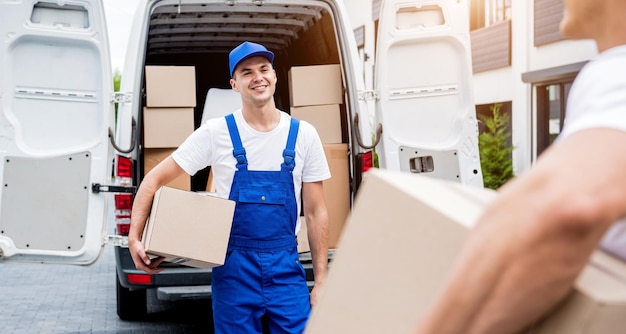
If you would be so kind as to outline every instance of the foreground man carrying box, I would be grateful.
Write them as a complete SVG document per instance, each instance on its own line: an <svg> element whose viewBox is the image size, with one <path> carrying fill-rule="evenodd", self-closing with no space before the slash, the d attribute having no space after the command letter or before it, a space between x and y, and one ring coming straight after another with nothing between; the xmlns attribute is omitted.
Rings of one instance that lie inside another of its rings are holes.
<svg viewBox="0 0 626 334"><path fill-rule="evenodd" d="M360 191L340 241L338 250L318 302L312 313L306 333L412 333L438 294L469 231L486 206L495 196L495 192L409 174L375 170L369 173ZM580 277L572 294L554 313L536 325L530 333L607 333L609 328L624 328L626 322L626 265L598 251Z"/></svg>

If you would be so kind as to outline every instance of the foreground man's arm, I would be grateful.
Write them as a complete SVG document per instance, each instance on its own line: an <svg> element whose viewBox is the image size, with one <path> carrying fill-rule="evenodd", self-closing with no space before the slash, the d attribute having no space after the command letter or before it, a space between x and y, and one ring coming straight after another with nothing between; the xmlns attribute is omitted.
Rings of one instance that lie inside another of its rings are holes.
<svg viewBox="0 0 626 334"><path fill-rule="evenodd" d="M448 280L433 307L419 325L417 333L499 333L516 333L537 320L566 296L604 233L613 222L626 215L626 152L619 143L626 143L626 132L600 128L581 131L550 147L531 170L504 186L496 200L486 211L464 246Z"/></svg>

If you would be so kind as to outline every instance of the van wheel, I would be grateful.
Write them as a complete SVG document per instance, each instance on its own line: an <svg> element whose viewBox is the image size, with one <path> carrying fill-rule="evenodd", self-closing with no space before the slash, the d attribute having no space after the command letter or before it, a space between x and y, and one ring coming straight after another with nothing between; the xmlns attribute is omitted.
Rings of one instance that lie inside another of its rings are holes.
<svg viewBox="0 0 626 334"><path fill-rule="evenodd" d="M117 307L117 313L120 319L125 320L135 320L143 318L147 313L147 304L146 291L145 289L139 290L131 290L122 286L116 272L116 285Z"/></svg>

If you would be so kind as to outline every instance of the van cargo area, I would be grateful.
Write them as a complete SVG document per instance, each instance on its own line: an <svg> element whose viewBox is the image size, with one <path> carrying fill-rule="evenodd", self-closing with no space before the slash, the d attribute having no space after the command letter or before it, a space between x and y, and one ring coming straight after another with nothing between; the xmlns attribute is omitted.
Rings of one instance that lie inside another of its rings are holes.
<svg viewBox="0 0 626 334"><path fill-rule="evenodd" d="M137 125L133 140L138 144L126 155L116 157L117 184L138 186L147 172L172 153L193 130L198 128L206 119L225 116L241 107L241 97L231 89L228 56L233 48L245 41L263 44L275 54L274 67L278 78L275 95L276 106L281 110L309 122L318 129L333 178L324 182L324 193L329 215L329 259L332 258L351 205L353 195L361 177L363 166L363 149L352 141L351 114L359 111L356 92L363 84L355 82L356 48L345 17L333 1L286 1L184 1L155 1L142 4L137 16L146 15L131 34L125 70L120 88L142 98L122 105L118 117L118 137L130 135L130 115ZM133 266L127 247L116 247L118 314L122 319L137 319L146 313L146 289L156 289L158 298L168 300L211 297L211 269L190 268L172 263L162 263L163 271L148 278ZM214 191L210 166L191 177L182 176L167 186L194 191ZM314 280L304 218L301 216L302 226L298 239L298 249L309 287L313 287ZM119 236L127 235L131 207L120 208L116 200L116 225Z"/></svg>
<svg viewBox="0 0 626 334"><path fill-rule="evenodd" d="M337 34L334 24L334 20L326 5L312 5L320 2L302 1L298 2L290 1L283 3L266 3L261 6L250 3L231 6L221 2L217 3L187 4L180 6L172 3L156 6L150 14L149 25L145 50L145 65L193 66L195 70L196 105L194 109L194 128L199 127L203 118L203 111L212 107L205 105L207 93L211 88L230 89L228 57L230 50L242 42L250 41L262 44L275 53L274 63L278 81L275 97L277 107L290 114L290 107L294 105L290 98L289 71L294 66L341 64L342 57L338 48ZM341 142L348 143L348 122L346 122L346 105L349 101L338 104L340 115ZM192 178L191 190L205 190L209 174L208 169L197 174ZM213 113L229 113L234 110L211 111ZM144 171L144 166L136 166L141 176ZM312 95L319 94L315 89L306 93Z"/></svg>

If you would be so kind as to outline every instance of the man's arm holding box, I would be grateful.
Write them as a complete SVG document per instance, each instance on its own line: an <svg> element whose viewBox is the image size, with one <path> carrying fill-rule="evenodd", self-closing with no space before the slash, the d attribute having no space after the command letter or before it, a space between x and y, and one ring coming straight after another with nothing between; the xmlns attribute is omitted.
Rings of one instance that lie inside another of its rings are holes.
<svg viewBox="0 0 626 334"><path fill-rule="evenodd" d="M302 194L304 215L306 219L307 232L309 245L311 252L315 282L315 286L311 294L311 304L314 305L317 297L317 293L325 278L327 273L328 257L328 214L324 198L323 189L323 184L320 180L319 182L304 182L302 186Z"/></svg>
<svg viewBox="0 0 626 334"><path fill-rule="evenodd" d="M500 194L479 221L463 248L448 280L430 311L420 323L417 333L517 333L544 315L566 296L605 232L613 222L626 215L626 176L623 170L626 163L626 150L615 149L615 145L626 141L626 132L609 129L589 129L575 133L550 147L533 168L500 189Z"/></svg>
<svg viewBox="0 0 626 334"><path fill-rule="evenodd" d="M151 261L145 252L141 239L146 222L150 212L155 192L162 186L167 184L185 172L170 156L164 160L147 173L143 179L137 192L133 204L130 229L128 239L128 243L131 255L137 269L143 270L151 275L162 271L156 267L164 260L162 259Z"/></svg>

